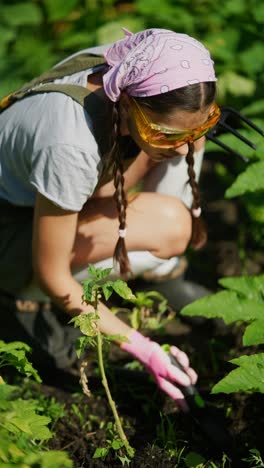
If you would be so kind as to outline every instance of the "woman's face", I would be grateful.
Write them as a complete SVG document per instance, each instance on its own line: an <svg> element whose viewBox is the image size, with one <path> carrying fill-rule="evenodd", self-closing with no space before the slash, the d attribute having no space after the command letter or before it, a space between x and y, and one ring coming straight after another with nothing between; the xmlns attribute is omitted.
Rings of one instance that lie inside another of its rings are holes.
<svg viewBox="0 0 264 468"><path fill-rule="evenodd" d="M134 116L131 110L130 100L126 98L125 105L125 111L121 110L121 131L122 135L130 135L140 148L149 155L152 160L158 162L178 156L186 156L188 152L188 145L185 143L175 149L166 149L154 147L143 141L138 131ZM185 111L175 111L165 116L144 109L144 112L150 121L161 126L180 129L193 128L199 127L207 121L212 107L210 106L202 110L192 113ZM205 138L204 137L194 142L195 148L197 151L203 147Z"/></svg>

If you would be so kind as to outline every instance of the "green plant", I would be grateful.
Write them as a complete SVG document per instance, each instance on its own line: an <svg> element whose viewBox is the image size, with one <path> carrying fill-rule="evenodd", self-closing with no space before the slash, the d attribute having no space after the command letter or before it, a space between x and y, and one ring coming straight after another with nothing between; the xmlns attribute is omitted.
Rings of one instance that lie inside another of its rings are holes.
<svg viewBox="0 0 264 468"><path fill-rule="evenodd" d="M98 324L99 316L99 302L102 297L107 301L111 296L114 291L125 300L133 297L132 291L125 282L119 279L114 281L106 279L112 268L103 270L90 265L88 269L89 278L83 282L83 300L88 304L93 306L94 311L90 313L80 315L73 318L70 322L74 324L74 327L79 327L84 336L79 338L76 342L76 351L79 358L87 346L96 346L98 359L98 364L102 380L102 384L105 390L115 421L115 432L118 434L119 438L115 436L111 443L111 448L118 450L124 447L129 458L134 457L134 450L130 445L124 432L122 424L117 411L116 405L112 398L105 371L103 356L103 343L109 343L118 339L122 341L124 338L117 335L109 335L105 336L101 334ZM90 394L87 384L87 379L85 373L85 368L88 361L84 358L81 368L81 380L84 392L88 397ZM97 449L95 453L96 457L105 457L109 450L109 446L105 448ZM113 430L114 426L111 426L111 431Z"/></svg>
<svg viewBox="0 0 264 468"><path fill-rule="evenodd" d="M134 296L130 298L126 301L133 305L133 308L118 307L110 309L115 313L126 312L130 322L130 323L133 328L142 330L143 329L161 331L167 323L174 319L175 315L174 311L170 310L167 299L163 295L156 291L143 291L139 292L136 292Z"/></svg>
<svg viewBox="0 0 264 468"><path fill-rule="evenodd" d="M264 468L264 462L260 453L257 449L252 449L248 451L250 452L250 453L249 457L243 459L243 461L248 462L250 467L251 468Z"/></svg>
<svg viewBox="0 0 264 468"><path fill-rule="evenodd" d="M45 449L45 442L53 436L48 426L52 420L50 416L38 414L44 410L43 405L39 408L39 400L35 399L25 400L20 397L21 389L13 385L9 385L5 383L3 378L0 376L0 467L16 466L28 468L37 466L41 468L46 468L50 466L57 468L65 467L69 468L73 466L72 462L65 452L49 451ZM34 378L40 383L41 380L38 374L26 357L26 352L30 352L30 347L24 343L20 342L5 343L4 341L0 341L0 367L13 365L18 371ZM59 418L62 413L58 414L59 407L52 401L49 408L54 420Z"/></svg>
<svg viewBox="0 0 264 468"><path fill-rule="evenodd" d="M117 435L115 428L112 422L108 422L106 427L107 435L106 442L106 446L104 447L97 447L93 456L94 459L98 458L102 458L104 460L108 454L110 450L114 450L117 458L121 463L123 467L125 464L126 466L130 464L130 462L131 454L129 458L124 454L123 455L119 454L120 449L124 446L123 441L118 438Z"/></svg>
<svg viewBox="0 0 264 468"><path fill-rule="evenodd" d="M32 365L28 360L26 354L31 350L30 346L25 343L17 341L16 342L6 343L2 340L0 340L0 368L7 366L12 366L16 368L19 372L24 374L29 377L32 376L36 381L41 382L41 379L36 369L34 369ZM0 383L4 383L2 378L0 375Z"/></svg>
<svg viewBox="0 0 264 468"><path fill-rule="evenodd" d="M193 316L198 315L210 318L222 318L226 324L237 322L245 324L245 330L243 336L243 345L246 346L260 345L264 343L264 320L263 316L264 306L264 275L250 277L249 276L224 278L219 280L220 285L227 289L215 294L198 300L187 306L180 312L184 315L188 315ZM264 393L264 353L256 353L258 354L244 355L229 361L239 367L232 371L212 388L212 393L228 393L241 391L248 392L259 392Z"/></svg>
<svg viewBox="0 0 264 468"><path fill-rule="evenodd" d="M175 424L176 420L172 421L170 417L165 414L160 413L160 422L157 426L156 430L157 436L157 443L161 445L171 458L173 457L176 459L177 467L182 458L186 448L184 446L182 447L179 446L181 442L185 442L181 438L182 436L176 428Z"/></svg>

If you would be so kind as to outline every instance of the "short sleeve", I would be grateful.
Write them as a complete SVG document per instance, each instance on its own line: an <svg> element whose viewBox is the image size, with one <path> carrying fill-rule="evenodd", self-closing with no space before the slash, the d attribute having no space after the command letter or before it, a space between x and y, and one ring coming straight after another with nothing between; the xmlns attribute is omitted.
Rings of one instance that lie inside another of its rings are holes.
<svg viewBox="0 0 264 468"><path fill-rule="evenodd" d="M75 211L80 211L87 200L93 193L98 181L100 159L97 154L90 154L84 149L65 144L55 144L39 150L32 156L32 163L30 175L30 184L35 187L37 191L55 204L63 209Z"/></svg>

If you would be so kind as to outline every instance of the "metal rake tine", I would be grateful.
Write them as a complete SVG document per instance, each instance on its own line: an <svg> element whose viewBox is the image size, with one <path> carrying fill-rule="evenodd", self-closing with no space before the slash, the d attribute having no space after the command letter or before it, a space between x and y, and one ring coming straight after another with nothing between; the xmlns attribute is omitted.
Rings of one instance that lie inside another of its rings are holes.
<svg viewBox="0 0 264 468"><path fill-rule="evenodd" d="M256 131L263 136L264 136L264 131L261 129L256 125L249 119L243 115L238 111L237 110L230 107L226 107L222 108L223 113L226 111L235 115Z"/></svg>
<svg viewBox="0 0 264 468"><path fill-rule="evenodd" d="M220 126L224 128L234 135L242 141L249 146L254 149L256 149L256 145L242 135L236 130L226 123L224 122L219 122L219 126Z"/></svg>
<svg viewBox="0 0 264 468"><path fill-rule="evenodd" d="M247 162L249 159L241 154L237 152L225 144L220 140L213 136L207 134L206 137L209 140L215 143L219 146L226 150L227 152L231 153L240 158L244 161Z"/></svg>

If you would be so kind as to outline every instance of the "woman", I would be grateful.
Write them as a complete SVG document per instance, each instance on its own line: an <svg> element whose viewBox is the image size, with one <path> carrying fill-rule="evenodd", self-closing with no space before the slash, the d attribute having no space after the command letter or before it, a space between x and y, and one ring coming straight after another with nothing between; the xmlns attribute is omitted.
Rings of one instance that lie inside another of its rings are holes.
<svg viewBox="0 0 264 468"><path fill-rule="evenodd" d="M10 295L16 299L17 310L6 317L2 314L1 338L15 326L15 319L31 337L33 347L40 347L53 357L58 368L72 363L72 336L68 348L64 342L69 329L61 326L62 314L52 311L34 310L27 314L20 299L32 297L31 283L36 283L58 308L70 316L91 311L90 306L82 303L81 273L90 263L106 267L109 259L116 258L115 273L134 277L146 271L152 275L166 275L178 265L178 258L185 250L189 243L198 248L204 243L206 236L200 220L201 209L195 171L199 172L204 145L204 134L219 120L219 110L215 103L215 77L213 63L207 50L197 41L189 36L162 29L150 29L134 34L127 32L124 39L105 47L103 64L55 79L54 84L73 84L86 88L97 101L89 115L89 104L84 108L68 96L54 92L30 95L7 108L0 116L1 141L0 154L1 171L0 188L2 231L0 279L2 298ZM188 385L195 382L197 377L185 354L172 345L171 351L184 367L185 373L172 366L168 357L159 345L151 341L113 315L106 305L101 304L99 326L102 333L126 336L129 342L119 343L122 348L141 361L154 376L159 387L186 409L183 395L176 384ZM142 181L142 191L133 197L126 194L138 181ZM102 50L93 48L92 52L102 55ZM110 172L110 180L104 177Z"/></svg>

